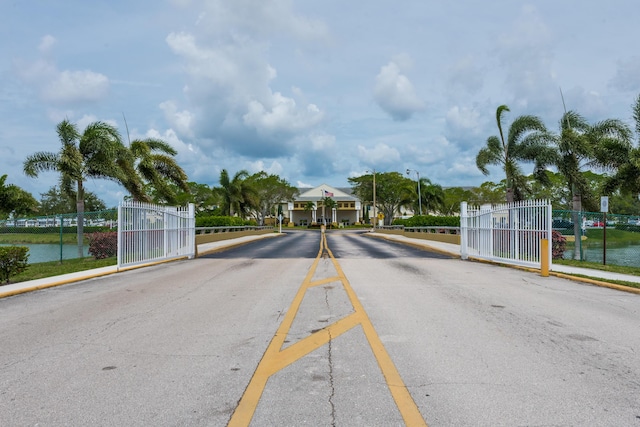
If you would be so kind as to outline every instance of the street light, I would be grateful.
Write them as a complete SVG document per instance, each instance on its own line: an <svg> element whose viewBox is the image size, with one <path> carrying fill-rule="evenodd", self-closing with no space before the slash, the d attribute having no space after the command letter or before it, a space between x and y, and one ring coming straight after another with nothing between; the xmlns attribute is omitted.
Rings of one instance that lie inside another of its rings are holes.
<svg viewBox="0 0 640 427"><path fill-rule="evenodd" d="M376 172L374 168L373 171L373 220L372 222L374 230L376 226L376 224L375 226L377 220L376 209ZM367 169L366 173L370 173Z"/></svg>
<svg viewBox="0 0 640 427"><path fill-rule="evenodd" d="M406 172L407 175L410 175L411 170L412 171L416 172L417 176L418 186L419 206L419 215L422 216L421 197L421 191L420 176L418 171L417 170L407 169Z"/></svg>

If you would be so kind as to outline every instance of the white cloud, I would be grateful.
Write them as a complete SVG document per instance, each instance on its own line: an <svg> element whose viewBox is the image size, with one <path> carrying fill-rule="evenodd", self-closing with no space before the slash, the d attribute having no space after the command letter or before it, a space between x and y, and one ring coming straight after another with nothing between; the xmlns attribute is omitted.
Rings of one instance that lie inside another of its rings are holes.
<svg viewBox="0 0 640 427"><path fill-rule="evenodd" d="M323 114L315 104L308 104L305 109L298 108L294 100L276 92L270 99L265 100L270 104L266 106L259 101L255 100L250 101L248 105L248 111L243 117L244 124L255 129L262 135L278 134L282 132L290 134L311 128L318 124L323 118Z"/></svg>
<svg viewBox="0 0 640 427"><path fill-rule="evenodd" d="M374 148L370 149L358 144L358 157L363 164L372 166L373 167L383 167L394 163L400 161L401 157L399 151L395 148L383 143L378 143Z"/></svg>
<svg viewBox="0 0 640 427"><path fill-rule="evenodd" d="M109 85L109 80L105 75L87 70L79 71L72 71L66 70L59 73L52 79L47 82L42 89L42 95L45 100L55 103L70 103L88 101L97 101L105 98L108 93Z"/></svg>
<svg viewBox="0 0 640 427"><path fill-rule="evenodd" d="M272 86L278 75L277 70L268 63L266 43L252 40L251 33L238 33L238 29L232 26L233 21L219 21L217 16L201 18L209 25L213 22L220 24L216 31L225 31L226 37L208 38L185 32L169 34L166 40L172 51L183 59L188 82L183 90L189 107L183 109L174 102L167 101L160 106L171 119L174 127L186 136L197 134L215 145L244 155L259 157L273 152L290 149L290 142L311 132L323 121L324 114L316 104L303 101L302 90L297 86L291 90L298 99L287 96L281 91L273 91ZM222 9L222 15L239 13L236 7L226 3L213 2L213 7ZM273 2L281 6L289 3Z"/></svg>
<svg viewBox="0 0 640 427"><path fill-rule="evenodd" d="M446 115L446 122L449 129L455 133L466 132L473 133L477 133L479 128L480 112L473 108L454 106L449 109Z"/></svg>
<svg viewBox="0 0 640 427"><path fill-rule="evenodd" d="M186 110L178 111L174 102L170 101L164 101L159 106L164 113L166 118L172 127L177 128L178 133L192 138L194 134L192 127L194 118L192 113Z"/></svg>
<svg viewBox="0 0 640 427"><path fill-rule="evenodd" d="M617 66L616 74L610 82L611 86L621 91L636 92L640 90L640 56L636 56L625 60L618 61Z"/></svg>
<svg viewBox="0 0 640 427"><path fill-rule="evenodd" d="M327 27L322 21L313 19L297 14L293 10L293 4L291 0L236 0L232 1L220 0L212 0L205 3L205 11L200 18L198 24L209 32L226 34L228 28L232 28L236 31L249 35L257 39L284 32L305 40L324 39L327 35Z"/></svg>
<svg viewBox="0 0 640 427"><path fill-rule="evenodd" d="M109 90L109 80L105 75L89 70L59 70L52 58L41 58L32 62L17 60L16 65L17 73L22 80L35 88L43 100L52 105L70 104L86 102L94 102L106 98ZM51 36L44 36L39 48L42 53L47 54L56 40Z"/></svg>
<svg viewBox="0 0 640 427"><path fill-rule="evenodd" d="M44 53L48 53L52 48L55 45L56 41L55 37L54 37L50 35L45 35L42 39L40 44L38 48L40 52Z"/></svg>
<svg viewBox="0 0 640 427"><path fill-rule="evenodd" d="M447 68L447 81L450 87L462 89L463 93L466 95L475 95L483 88L484 73L481 67L475 59L470 55L465 56Z"/></svg>
<svg viewBox="0 0 640 427"><path fill-rule="evenodd" d="M255 173L263 171L269 174L279 175L283 173L284 169L282 165L276 160L272 161L270 166L266 166L264 160L259 160L254 162L250 162L248 169L250 172Z"/></svg>
<svg viewBox="0 0 640 427"><path fill-rule="evenodd" d="M374 98L378 105L395 120L401 121L409 119L413 114L424 109L424 104L417 95L411 81L402 73L399 65L392 61L382 67L379 73L376 77L376 81L374 89Z"/></svg>
<svg viewBox="0 0 640 427"><path fill-rule="evenodd" d="M507 32L500 36L498 42L498 53L501 65L501 71L506 72L506 85L518 105L524 109L535 110L544 110L557 101L558 93L558 83L555 81L553 67L555 40L552 32L540 15L535 7L527 5L522 7L520 15L512 23Z"/></svg>

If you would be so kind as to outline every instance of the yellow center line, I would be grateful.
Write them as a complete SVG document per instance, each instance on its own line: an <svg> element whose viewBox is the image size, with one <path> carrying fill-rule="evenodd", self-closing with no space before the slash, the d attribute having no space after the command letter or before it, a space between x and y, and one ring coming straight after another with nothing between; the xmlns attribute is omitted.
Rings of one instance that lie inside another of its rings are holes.
<svg viewBox="0 0 640 427"><path fill-rule="evenodd" d="M227 426L249 426L268 380L273 375L298 360L326 344L330 341L359 325L361 326L400 413L407 426L427 426L425 422L393 362L339 264L328 247L325 234L323 232L319 252L295 297L281 324L265 352L239 403ZM337 281L341 282L354 309L353 313L316 332L284 349L282 347L300 307L306 292L309 288ZM334 277L313 281L312 280L324 251L328 254L338 275Z"/></svg>

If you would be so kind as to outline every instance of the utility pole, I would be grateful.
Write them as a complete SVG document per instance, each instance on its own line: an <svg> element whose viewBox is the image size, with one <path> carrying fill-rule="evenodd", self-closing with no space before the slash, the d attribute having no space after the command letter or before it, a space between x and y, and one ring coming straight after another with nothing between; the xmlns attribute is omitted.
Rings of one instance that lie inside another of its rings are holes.
<svg viewBox="0 0 640 427"><path fill-rule="evenodd" d="M417 170L407 169L406 171L407 175L410 175L411 170L412 171L416 172L417 176L418 188L419 208L419 215L422 216L421 196L421 188L420 175L418 171Z"/></svg>

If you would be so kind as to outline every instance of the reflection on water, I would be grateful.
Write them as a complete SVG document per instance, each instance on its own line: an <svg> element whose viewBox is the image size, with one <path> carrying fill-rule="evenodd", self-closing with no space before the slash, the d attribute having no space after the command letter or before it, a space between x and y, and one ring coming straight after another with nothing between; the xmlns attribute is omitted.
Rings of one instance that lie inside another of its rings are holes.
<svg viewBox="0 0 640 427"><path fill-rule="evenodd" d="M616 246L607 244L606 255L606 263L611 265L628 266L636 267L640 265L640 244L623 244L617 243ZM591 242L583 245L582 250L583 256L581 260L603 264L603 245ZM573 246L567 248L564 254L564 259L573 259L574 250Z"/></svg>
<svg viewBox="0 0 640 427"><path fill-rule="evenodd" d="M28 260L29 264L52 261L59 261L61 258L61 254L60 245L56 244L18 244L14 246L23 246L29 248L29 258ZM62 259L69 259L78 258L78 249L77 245L62 245ZM89 256L88 251L88 244L83 247L84 258L85 257ZM6 244L0 244L0 246L13 246Z"/></svg>

